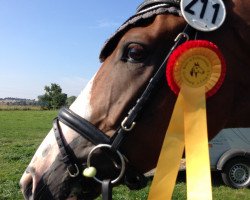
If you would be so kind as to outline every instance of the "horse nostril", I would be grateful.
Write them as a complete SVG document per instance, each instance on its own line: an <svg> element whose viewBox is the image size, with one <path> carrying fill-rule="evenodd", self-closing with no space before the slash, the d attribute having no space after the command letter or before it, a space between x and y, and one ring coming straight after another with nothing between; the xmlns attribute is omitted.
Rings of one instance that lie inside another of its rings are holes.
<svg viewBox="0 0 250 200"><path fill-rule="evenodd" d="M27 186L24 191L24 193L23 193L25 198L27 199L31 199L32 195L32 180Z"/></svg>
<svg viewBox="0 0 250 200"><path fill-rule="evenodd" d="M31 174L26 172L26 174L24 174L20 182L20 187L25 199L27 200L32 199L32 195L33 179Z"/></svg>

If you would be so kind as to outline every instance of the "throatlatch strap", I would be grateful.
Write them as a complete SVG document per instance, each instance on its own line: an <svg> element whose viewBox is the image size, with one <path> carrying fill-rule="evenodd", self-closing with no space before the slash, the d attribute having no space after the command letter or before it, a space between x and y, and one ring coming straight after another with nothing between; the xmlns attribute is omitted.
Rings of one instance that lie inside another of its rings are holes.
<svg viewBox="0 0 250 200"><path fill-rule="evenodd" d="M102 199L105 200L112 200L112 186L110 178L109 180L103 180L102 185Z"/></svg>

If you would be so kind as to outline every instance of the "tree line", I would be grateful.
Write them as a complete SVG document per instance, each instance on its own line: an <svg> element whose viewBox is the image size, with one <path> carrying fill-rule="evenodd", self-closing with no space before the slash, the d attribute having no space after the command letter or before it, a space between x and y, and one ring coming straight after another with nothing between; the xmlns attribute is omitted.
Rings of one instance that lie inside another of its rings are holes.
<svg viewBox="0 0 250 200"><path fill-rule="evenodd" d="M45 94L38 96L38 104L44 109L58 109L65 106L69 107L75 100L76 98L76 96L72 96L68 97L68 95L62 92L61 86L55 83L51 83L51 85L49 86L45 86L44 91L45 89Z"/></svg>

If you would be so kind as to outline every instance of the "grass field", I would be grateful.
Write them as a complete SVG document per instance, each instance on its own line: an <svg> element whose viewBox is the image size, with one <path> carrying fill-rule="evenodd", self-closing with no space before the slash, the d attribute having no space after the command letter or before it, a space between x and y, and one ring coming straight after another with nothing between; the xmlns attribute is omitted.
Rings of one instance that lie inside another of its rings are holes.
<svg viewBox="0 0 250 200"><path fill-rule="evenodd" d="M18 183L21 176L34 153L35 150L41 142L45 135L51 127L51 121L56 115L57 111L20 111L0 111L0 200L9 199L22 199L22 195L19 191Z"/></svg>
<svg viewBox="0 0 250 200"><path fill-rule="evenodd" d="M23 199L19 189L18 183L21 176L31 159L36 149L50 129L52 120L56 115L58 111L35 111L31 110L25 111L11 110L13 111L0 111L0 200L16 200ZM213 194L214 200L234 200L238 199L243 200L250 200L250 189L236 190L224 186L221 181L218 174L214 172L213 177ZM142 190L138 191L130 191L125 187L122 186L114 189L113 200L143 200L147 198L149 186ZM186 199L185 173L181 173L179 176L173 197L174 200L182 200Z"/></svg>

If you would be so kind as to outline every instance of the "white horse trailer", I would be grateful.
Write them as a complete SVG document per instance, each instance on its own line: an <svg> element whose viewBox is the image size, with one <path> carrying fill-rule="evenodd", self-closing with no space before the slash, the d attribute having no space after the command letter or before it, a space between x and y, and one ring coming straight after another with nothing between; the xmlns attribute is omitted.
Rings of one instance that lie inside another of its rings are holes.
<svg viewBox="0 0 250 200"><path fill-rule="evenodd" d="M216 170L221 172L223 182L227 185L234 188L244 188L250 186L250 128L232 128L228 129L224 129L220 131L218 135L209 142L210 158L210 164L212 170Z"/></svg>

